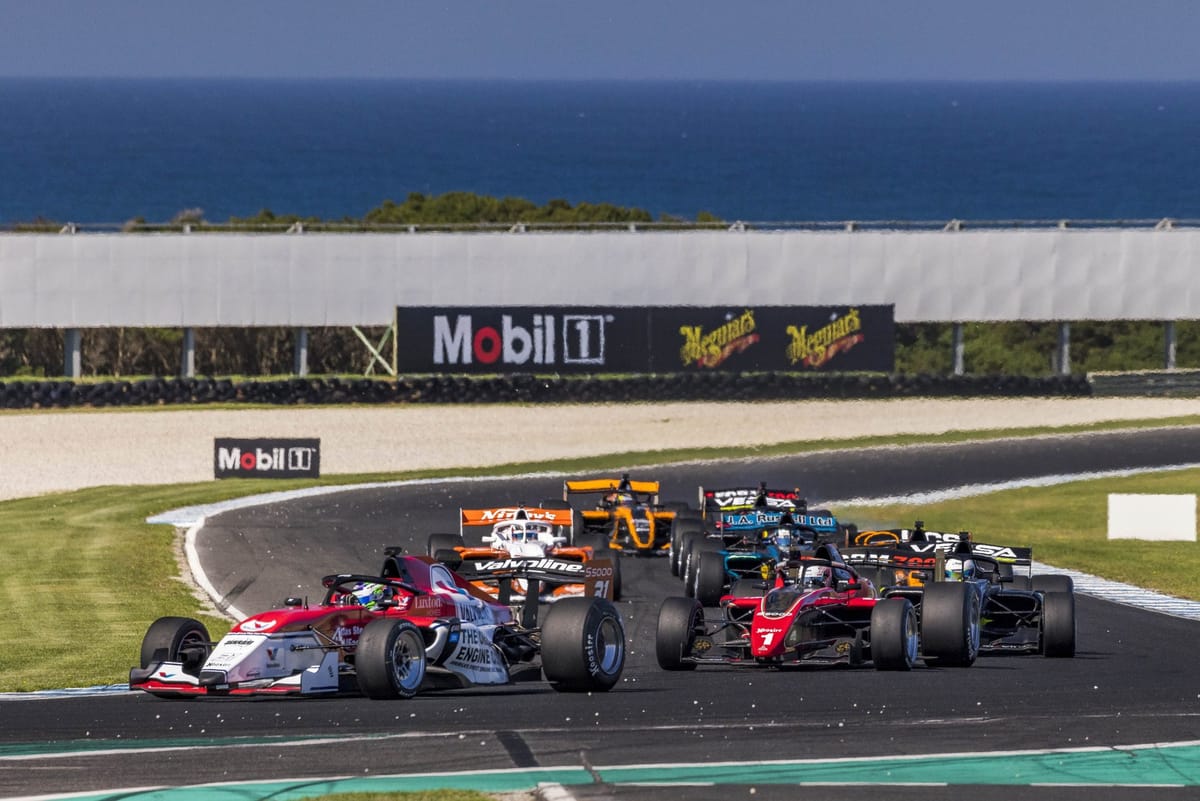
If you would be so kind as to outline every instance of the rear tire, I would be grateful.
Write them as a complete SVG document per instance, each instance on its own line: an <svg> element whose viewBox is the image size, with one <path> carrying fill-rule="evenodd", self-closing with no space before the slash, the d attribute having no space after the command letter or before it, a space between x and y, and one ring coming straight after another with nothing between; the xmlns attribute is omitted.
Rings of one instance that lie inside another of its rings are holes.
<svg viewBox="0 0 1200 801"><path fill-rule="evenodd" d="M1043 597L1042 617L1041 650L1044 656L1052 658L1070 658L1075 655L1076 641L1075 606L1073 593L1061 592L1046 592Z"/></svg>
<svg viewBox="0 0 1200 801"><path fill-rule="evenodd" d="M693 643L697 634L703 631L704 623L703 605L691 598L667 597L661 606L658 614L655 641L657 662L662 669L673 671L695 670L696 666L694 662L684 661L684 656L691 653Z"/></svg>
<svg viewBox="0 0 1200 801"><path fill-rule="evenodd" d="M358 686L362 693L371 699L397 699L410 698L417 693L424 679L426 670L425 645L420 629L409 621L390 618L379 618L367 624L359 638L355 651L355 667Z"/></svg>
<svg viewBox="0 0 1200 801"><path fill-rule="evenodd" d="M724 557L720 552L712 551L702 551L696 555L697 563L695 585L695 598L704 606L713 607L718 605L725 589L726 581L725 562Z"/></svg>
<svg viewBox="0 0 1200 801"><path fill-rule="evenodd" d="M561 692L601 692L610 690L619 680L625 660L625 634L619 613L609 600L598 598L571 597L562 599L551 606L547 612L541 628L542 670L554 689Z"/></svg>
<svg viewBox="0 0 1200 801"><path fill-rule="evenodd" d="M910 601L900 598L877 602L872 610L870 626L871 656L875 669L882 670L909 671L917 661L918 649L918 628L916 612Z"/></svg>
<svg viewBox="0 0 1200 801"><path fill-rule="evenodd" d="M680 556L684 537L691 534L698 535L704 531L700 519L683 519L677 518L672 522L671 529L669 560L671 574L678 576L680 572Z"/></svg>
<svg viewBox="0 0 1200 801"><path fill-rule="evenodd" d="M979 652L981 632L980 620L981 604L979 593L970 583L946 582L932 582L925 585L921 605L921 647L926 663L941 666L968 667L974 663Z"/></svg>
<svg viewBox="0 0 1200 801"><path fill-rule="evenodd" d="M436 559L439 550L452 550L458 547L464 547L464 542L463 538L460 534L444 533L434 533L429 535L427 543L427 555Z"/></svg>

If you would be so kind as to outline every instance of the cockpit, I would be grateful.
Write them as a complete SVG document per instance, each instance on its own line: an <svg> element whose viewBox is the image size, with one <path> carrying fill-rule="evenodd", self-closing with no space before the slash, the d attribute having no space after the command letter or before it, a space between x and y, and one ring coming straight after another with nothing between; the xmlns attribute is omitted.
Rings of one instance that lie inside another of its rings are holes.
<svg viewBox="0 0 1200 801"><path fill-rule="evenodd" d="M532 542L542 540L550 541L554 536L553 525L547 522L526 520L517 520L497 524L493 530L493 535L498 539L515 542Z"/></svg>

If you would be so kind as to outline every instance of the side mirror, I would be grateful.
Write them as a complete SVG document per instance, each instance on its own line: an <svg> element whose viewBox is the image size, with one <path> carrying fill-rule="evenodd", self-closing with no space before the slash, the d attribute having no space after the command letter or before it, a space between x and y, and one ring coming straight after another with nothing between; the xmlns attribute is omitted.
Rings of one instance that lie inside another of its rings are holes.
<svg viewBox="0 0 1200 801"><path fill-rule="evenodd" d="M490 544L496 542L498 538L494 536L489 534L482 537L481 542L485 544Z"/></svg>
<svg viewBox="0 0 1200 801"><path fill-rule="evenodd" d="M285 599L283 603L285 607L302 607L306 605L303 598L292 596Z"/></svg>
<svg viewBox="0 0 1200 801"><path fill-rule="evenodd" d="M840 580L836 582L836 590L839 592L847 592L860 589L860 583L855 581Z"/></svg>
<svg viewBox="0 0 1200 801"><path fill-rule="evenodd" d="M552 544L557 545L562 545L568 543L568 538L560 536L552 537Z"/></svg>

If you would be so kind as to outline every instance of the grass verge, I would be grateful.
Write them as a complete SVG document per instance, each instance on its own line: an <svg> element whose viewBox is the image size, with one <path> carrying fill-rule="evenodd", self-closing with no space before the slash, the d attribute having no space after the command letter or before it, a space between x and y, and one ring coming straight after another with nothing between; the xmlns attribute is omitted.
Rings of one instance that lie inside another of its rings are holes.
<svg viewBox="0 0 1200 801"><path fill-rule="evenodd" d="M874 437L849 440L774 444L768 447L620 453L609 456L478 469L327 477L319 481L278 481L231 480L167 486L106 487L0 502L0 600L0 692L121 683L135 660L147 625L161 615L181 615L200 618L215 635L228 629L225 621L206 616L191 588L179 580L177 534L167 526L145 524L146 517L171 509L277 490L413 478L537 472L586 472L691 460L790 455L817 450L994 439L1006 437L1199 424L1198 417L1041 429L959 432L938 436ZM1166 474L1035 490L1019 490L920 508L902 507L837 510L848 520L904 525L919 517L935 528L969 528L983 540L1034 546L1037 559L1186 597L1200 598L1200 583L1174 567L1194 556L1194 546L1180 543L1139 544L1137 548L1104 540L1106 492L1192 492L1200 477L1193 474Z"/></svg>

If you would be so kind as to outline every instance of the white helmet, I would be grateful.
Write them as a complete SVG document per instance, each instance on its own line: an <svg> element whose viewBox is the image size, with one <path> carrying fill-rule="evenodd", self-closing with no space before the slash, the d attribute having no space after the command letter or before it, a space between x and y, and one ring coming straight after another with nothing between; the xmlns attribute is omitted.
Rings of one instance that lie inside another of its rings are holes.
<svg viewBox="0 0 1200 801"><path fill-rule="evenodd" d="M974 561L969 557L952 557L947 559L945 563L945 579L951 581L961 581L974 579L976 570Z"/></svg>

